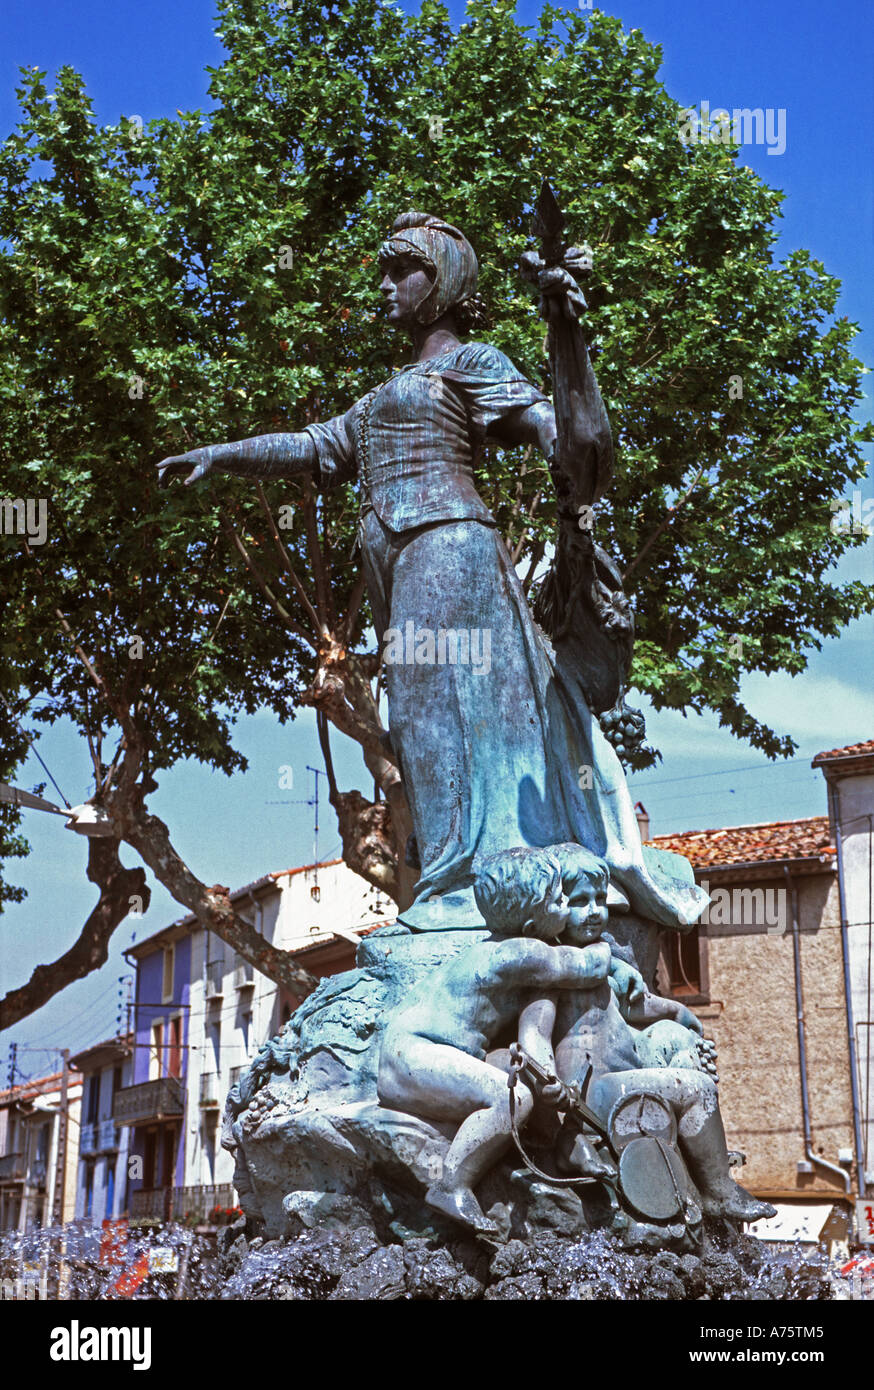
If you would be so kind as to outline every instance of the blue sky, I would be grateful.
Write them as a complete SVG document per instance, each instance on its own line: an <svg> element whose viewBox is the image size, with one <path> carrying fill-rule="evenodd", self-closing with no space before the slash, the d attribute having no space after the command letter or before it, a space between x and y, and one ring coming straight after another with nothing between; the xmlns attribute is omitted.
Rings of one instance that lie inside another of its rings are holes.
<svg viewBox="0 0 874 1390"><path fill-rule="evenodd" d="M743 147L740 157L770 184L786 191L777 255L805 245L844 283L838 312L863 325L855 353L874 364L874 203L869 116L874 89L874 15L869 0L843 0L838 8L806 0L733 0L732 5L703 7L660 0L625 0L600 6L663 47L662 79L670 95L689 106L782 108L786 111L787 150L775 158L762 147ZM647 804L655 833L823 813L824 785L809 763L817 751L872 736L872 622L858 623L813 655L803 677L749 678L744 689L756 715L799 740L797 757L776 767L717 727L715 718L653 713L649 735L665 756L660 768L632 780L632 791ZM18 66L35 64L52 74L64 62L83 72L99 121L115 122L121 114L148 118L206 105L207 66L221 63L212 0L154 0L147 6L119 6L106 0L7 0L0 14L0 134L16 123ZM266 713L240 722L237 743L250 759L250 772L226 781L195 766L178 768L165 777L152 805L169 823L180 852L203 880L236 886L271 870L311 860L313 824L307 764L321 765L311 717L306 713L284 730ZM24 980L37 962L55 957L73 941L94 902L84 875L87 845L55 819L33 813L26 823L34 854L9 867L31 896L0 918L0 992ZM0 1040L0 1058L15 1039L24 1075L42 1071L57 1046L79 1047L114 1031L119 976L129 971L120 954L133 934L129 921L117 931L109 962L98 974L78 983ZM88 794L88 755L60 726L43 737L39 747L66 795L73 803ZM152 909L137 928L140 939L181 914L177 904L155 887ZM367 790L356 748L335 741L340 782ZM844 578L874 578L874 540L855 552L840 570ZM323 804L320 854L328 858L340 845L332 811ZM278 788L280 766L294 768L294 790ZM523 22L533 22L540 7L523 1L517 10ZM19 779L24 786L43 778L32 761ZM463 20L463 5L449 7L455 22ZM864 498L874 495L871 482L860 485ZM859 418L871 418L870 394Z"/></svg>

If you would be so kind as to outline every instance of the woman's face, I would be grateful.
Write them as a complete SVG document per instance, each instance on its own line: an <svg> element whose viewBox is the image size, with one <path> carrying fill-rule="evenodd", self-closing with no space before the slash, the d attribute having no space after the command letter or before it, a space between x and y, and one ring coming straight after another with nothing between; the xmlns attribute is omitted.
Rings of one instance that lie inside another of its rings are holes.
<svg viewBox="0 0 874 1390"><path fill-rule="evenodd" d="M411 258L400 256L383 263L384 273L380 288L385 300L389 322L401 327L408 327L416 323L415 310L426 296L434 279L433 273Z"/></svg>

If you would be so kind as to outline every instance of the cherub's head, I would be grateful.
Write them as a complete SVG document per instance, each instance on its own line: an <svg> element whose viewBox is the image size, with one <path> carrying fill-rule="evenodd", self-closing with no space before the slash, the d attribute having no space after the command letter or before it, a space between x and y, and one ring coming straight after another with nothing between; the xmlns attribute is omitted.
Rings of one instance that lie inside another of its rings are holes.
<svg viewBox="0 0 874 1390"><path fill-rule="evenodd" d="M536 936L543 940L553 940L569 925L569 902L563 891L561 866L550 850L519 847L489 857L481 861L474 887L475 898L480 911L490 929L501 934Z"/></svg>
<svg viewBox="0 0 874 1390"><path fill-rule="evenodd" d="M609 876L605 862L578 844L566 843L549 847L549 854L560 864L563 889L568 901L568 920L563 939L571 945L584 945L599 938L608 921L607 892Z"/></svg>

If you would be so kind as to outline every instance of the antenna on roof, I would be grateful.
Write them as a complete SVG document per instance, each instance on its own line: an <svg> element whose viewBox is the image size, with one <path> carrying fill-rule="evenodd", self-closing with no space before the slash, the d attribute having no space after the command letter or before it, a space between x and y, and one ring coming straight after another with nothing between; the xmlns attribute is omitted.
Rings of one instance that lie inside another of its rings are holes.
<svg viewBox="0 0 874 1390"><path fill-rule="evenodd" d="M311 891L311 895L316 902L320 900L320 889L318 881L319 852L319 777L327 776L324 771L307 765L307 770L313 773L314 779L314 795L307 804L314 805L314 827L313 860L315 866L314 881Z"/></svg>
<svg viewBox="0 0 874 1390"><path fill-rule="evenodd" d="M302 804L314 807L314 832L313 847L314 881L310 891L314 901L320 901L320 887L318 882L319 854L319 777L327 777L326 771L306 765L306 770L312 773L314 777L314 791L312 797L304 799L293 799L289 801L271 802L266 804Z"/></svg>

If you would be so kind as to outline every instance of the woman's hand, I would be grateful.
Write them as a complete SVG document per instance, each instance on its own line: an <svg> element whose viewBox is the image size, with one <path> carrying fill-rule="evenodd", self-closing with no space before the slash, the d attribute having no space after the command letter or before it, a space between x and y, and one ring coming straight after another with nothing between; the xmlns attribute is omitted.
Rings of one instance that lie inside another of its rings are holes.
<svg viewBox="0 0 874 1390"><path fill-rule="evenodd" d="M521 256L520 267L523 277L536 286L540 292L540 314L547 321L554 317L580 318L586 312L586 304L578 283L578 278L586 276L592 271L592 257L589 248L573 246L566 249L560 265L546 266L538 252L528 251Z"/></svg>
<svg viewBox="0 0 874 1390"><path fill-rule="evenodd" d="M176 479L187 473L183 480L186 486L197 481L212 469L212 464L208 457L204 458L202 452L198 450L181 455L167 457L157 465L159 480L159 488L166 489Z"/></svg>

